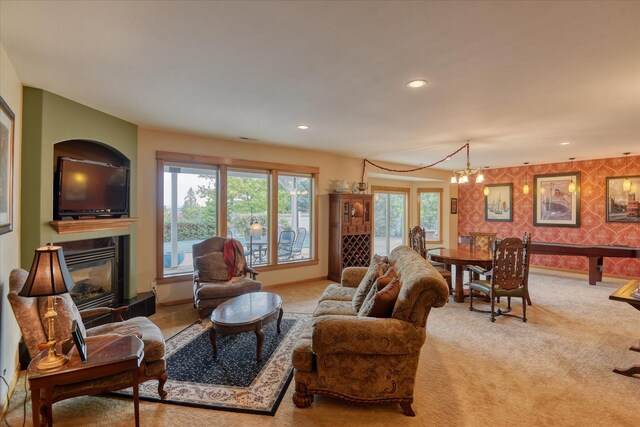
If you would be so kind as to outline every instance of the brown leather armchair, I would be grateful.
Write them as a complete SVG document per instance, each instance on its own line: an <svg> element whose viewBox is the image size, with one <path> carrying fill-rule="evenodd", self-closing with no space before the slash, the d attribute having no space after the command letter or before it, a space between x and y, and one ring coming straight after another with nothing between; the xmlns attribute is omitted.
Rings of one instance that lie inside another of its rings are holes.
<svg viewBox="0 0 640 427"><path fill-rule="evenodd" d="M75 319L84 337L111 335L120 336L137 334L144 343L144 357L140 367L138 381L158 380L158 394L163 400L168 393L163 389L167 379L164 338L159 328L145 317L136 317L122 322L121 313L129 307L111 308L97 308L79 311L68 294L56 296L56 311L58 315L56 319L55 337L58 342L63 342L70 338L72 324ZM28 277L28 272L22 269L15 269L10 272L8 298L15 315L30 357L35 358L46 346L48 331L48 323L44 319L48 298L26 298L19 295ZM53 402L83 395L92 395L129 387L131 383L130 374L119 374L101 378L53 387ZM83 325L83 320L110 313L119 321L87 329Z"/></svg>

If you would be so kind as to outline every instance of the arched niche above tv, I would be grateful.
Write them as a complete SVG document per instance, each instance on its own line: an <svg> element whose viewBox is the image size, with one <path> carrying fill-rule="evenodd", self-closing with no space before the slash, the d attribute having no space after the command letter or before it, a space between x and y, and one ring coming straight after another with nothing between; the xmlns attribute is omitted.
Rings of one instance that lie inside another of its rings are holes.
<svg viewBox="0 0 640 427"><path fill-rule="evenodd" d="M123 166L130 167L130 160L116 149L104 143L86 140L73 139L75 140L68 140L57 143L54 146L53 166L55 172L57 165L57 161L58 157L68 157L81 160L88 160L111 164L117 166Z"/></svg>
<svg viewBox="0 0 640 427"><path fill-rule="evenodd" d="M97 220L128 218L130 211L129 191L130 187L130 160L117 150L106 144L84 140L67 140L54 145L53 209L53 220L60 220L99 219Z"/></svg>

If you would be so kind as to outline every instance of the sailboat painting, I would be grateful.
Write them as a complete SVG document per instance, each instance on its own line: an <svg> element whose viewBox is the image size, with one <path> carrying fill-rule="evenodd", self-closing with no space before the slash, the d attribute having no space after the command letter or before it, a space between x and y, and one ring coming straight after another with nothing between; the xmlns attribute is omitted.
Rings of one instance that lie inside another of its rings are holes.
<svg viewBox="0 0 640 427"><path fill-rule="evenodd" d="M512 197L512 189L513 183L507 184L489 184L485 186L488 190L488 195L485 196L485 221L506 222L510 222L513 220Z"/></svg>

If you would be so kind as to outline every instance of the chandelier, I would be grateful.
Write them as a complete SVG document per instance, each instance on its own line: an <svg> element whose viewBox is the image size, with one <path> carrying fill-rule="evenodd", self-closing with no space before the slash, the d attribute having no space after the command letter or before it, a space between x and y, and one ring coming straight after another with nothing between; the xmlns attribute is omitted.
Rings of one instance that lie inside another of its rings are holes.
<svg viewBox="0 0 640 427"><path fill-rule="evenodd" d="M466 167L464 170L456 171L454 170L451 178L450 183L465 183L469 182L469 177L477 173L475 180L476 183L480 183L484 182L483 167L475 168L471 168L470 159L470 150L469 139L466 145L466 150L467 158Z"/></svg>

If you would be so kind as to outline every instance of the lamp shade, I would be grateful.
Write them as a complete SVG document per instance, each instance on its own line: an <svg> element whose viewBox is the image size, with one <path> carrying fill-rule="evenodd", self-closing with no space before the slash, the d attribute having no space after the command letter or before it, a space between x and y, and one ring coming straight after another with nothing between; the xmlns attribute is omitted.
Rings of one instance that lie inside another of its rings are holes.
<svg viewBox="0 0 640 427"><path fill-rule="evenodd" d="M260 223L256 222L250 225L250 235L253 237L258 237L262 236L263 231L263 227Z"/></svg>
<svg viewBox="0 0 640 427"><path fill-rule="evenodd" d="M25 283L19 295L23 297L30 297L49 296L67 293L75 285L68 271L64 257L62 248L58 246L47 245L36 249L34 257L30 271Z"/></svg>

